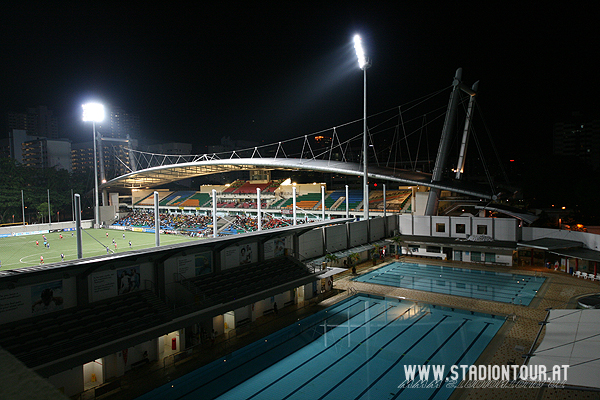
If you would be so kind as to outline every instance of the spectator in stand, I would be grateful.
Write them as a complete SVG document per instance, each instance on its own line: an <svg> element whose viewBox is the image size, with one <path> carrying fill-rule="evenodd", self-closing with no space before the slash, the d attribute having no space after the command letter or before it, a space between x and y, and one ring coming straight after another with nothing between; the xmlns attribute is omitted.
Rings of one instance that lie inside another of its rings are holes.
<svg viewBox="0 0 600 400"><path fill-rule="evenodd" d="M188 234L192 236L202 236L202 234L212 223L212 217L208 216L188 214L169 214L159 214L161 229L177 231ZM154 214L150 212L135 211L131 213L115 222L115 224L122 226L143 227L154 228ZM248 215L235 215L234 226L238 229L245 231L255 231L259 228L256 216ZM277 218L265 213L263 216L262 229L272 229L292 225L291 219L285 218ZM250 205L250 202L244 202L237 207L246 207ZM312 220L299 220L298 223L313 222ZM255 201L250 208L256 207Z"/></svg>

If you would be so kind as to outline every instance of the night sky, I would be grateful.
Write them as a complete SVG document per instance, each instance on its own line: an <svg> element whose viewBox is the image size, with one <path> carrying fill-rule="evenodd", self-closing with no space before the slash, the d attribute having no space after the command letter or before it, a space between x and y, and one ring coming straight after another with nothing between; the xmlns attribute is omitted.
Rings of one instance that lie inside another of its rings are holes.
<svg viewBox="0 0 600 400"><path fill-rule="evenodd" d="M572 111L581 111L591 119L600 117L597 55L600 44L595 9L578 6L554 6L547 2L533 7L514 2L419 2L369 4L362 2L281 2L277 3L219 2L219 7L175 2L163 7L138 2L139 9L126 2L117 3L93 2L66 3L21 2L3 6L0 28L1 80L0 112L23 111L28 107L46 104L59 118L61 132L75 142L89 140L89 127L81 121L81 104L92 99L120 107L141 116L143 134L152 139L192 142L199 149L208 144L218 144L221 137L270 142L308 134L362 118L363 74L358 68L352 42L352 35L360 33L373 66L367 71L369 115L389 109L449 86L457 67L462 67L466 85L480 79L479 102L487 126L504 157L519 157L537 148L550 151L553 122L567 118ZM447 103L449 91L440 104Z"/></svg>

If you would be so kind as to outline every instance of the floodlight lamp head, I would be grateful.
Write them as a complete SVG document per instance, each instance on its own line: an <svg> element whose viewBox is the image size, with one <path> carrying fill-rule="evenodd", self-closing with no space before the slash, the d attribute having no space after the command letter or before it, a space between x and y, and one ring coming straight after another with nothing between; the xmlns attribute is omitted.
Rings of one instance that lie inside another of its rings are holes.
<svg viewBox="0 0 600 400"><path fill-rule="evenodd" d="M88 103L83 105L82 104L83 110L83 121L87 121L100 122L104 120L104 105L97 103Z"/></svg>
<svg viewBox="0 0 600 400"><path fill-rule="evenodd" d="M362 42L361 38L357 33L354 37L354 46L358 60L359 66L359 68L363 70L369 67L370 66L370 62L369 61L366 57L362 46Z"/></svg>

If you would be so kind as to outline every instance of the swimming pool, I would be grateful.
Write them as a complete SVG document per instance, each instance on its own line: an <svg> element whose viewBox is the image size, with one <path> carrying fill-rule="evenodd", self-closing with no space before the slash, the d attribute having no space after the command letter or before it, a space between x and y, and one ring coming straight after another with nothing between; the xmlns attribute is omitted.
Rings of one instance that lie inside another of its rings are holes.
<svg viewBox="0 0 600 400"><path fill-rule="evenodd" d="M505 319L489 315L415 303L409 301L359 294L315 314L231 354L138 398L145 400L170 399L366 399L447 399L454 390L443 385L427 389L397 388L405 380L404 365L447 365L473 364L502 325Z"/></svg>
<svg viewBox="0 0 600 400"><path fill-rule="evenodd" d="M538 277L472 269L466 269L444 266L426 265L401 262L395 262L355 278L356 281L440 293L515 304L529 305L546 279L543 277Z"/></svg>

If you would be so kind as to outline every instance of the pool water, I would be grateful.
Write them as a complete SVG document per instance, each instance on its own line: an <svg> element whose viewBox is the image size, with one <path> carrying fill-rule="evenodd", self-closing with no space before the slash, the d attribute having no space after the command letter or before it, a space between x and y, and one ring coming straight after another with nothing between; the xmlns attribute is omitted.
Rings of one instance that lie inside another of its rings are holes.
<svg viewBox="0 0 600 400"><path fill-rule="evenodd" d="M434 386L429 389L399 388L405 379L404 365L446 365L447 377L451 365L473 364L503 324L504 319L491 315L414 303L410 301L359 294L300 321L244 348L138 398L144 400L161 399L345 399L447 399L454 389L445 385Z"/></svg>
<svg viewBox="0 0 600 400"><path fill-rule="evenodd" d="M471 269L466 269L444 266L426 265L401 262L394 262L353 279L360 282L378 284L432 292L514 304L529 305L546 279L541 277Z"/></svg>

